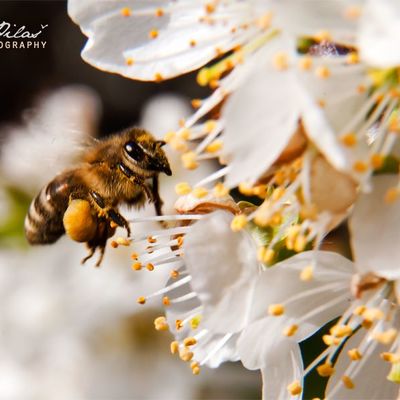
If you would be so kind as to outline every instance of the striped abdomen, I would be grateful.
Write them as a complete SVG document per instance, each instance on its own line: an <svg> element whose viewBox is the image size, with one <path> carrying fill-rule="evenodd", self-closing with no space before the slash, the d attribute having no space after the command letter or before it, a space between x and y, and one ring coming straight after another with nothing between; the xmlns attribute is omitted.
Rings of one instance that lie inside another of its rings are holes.
<svg viewBox="0 0 400 400"><path fill-rule="evenodd" d="M43 188L31 204L25 219L25 234L27 239L30 244L48 244L53 243L59 239L65 232L63 224L63 215L68 205L69 197L71 190L70 179L69 174L63 174L56 178Z"/></svg>

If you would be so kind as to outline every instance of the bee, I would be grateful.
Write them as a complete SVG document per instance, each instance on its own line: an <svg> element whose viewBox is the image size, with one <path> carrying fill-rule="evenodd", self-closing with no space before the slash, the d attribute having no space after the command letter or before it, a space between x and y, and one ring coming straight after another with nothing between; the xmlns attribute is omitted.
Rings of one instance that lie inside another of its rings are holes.
<svg viewBox="0 0 400 400"><path fill-rule="evenodd" d="M82 260L82 264L92 257L98 248L100 253L96 266L100 266L103 258L107 241L115 232L117 226L125 228L129 238L131 233L128 222L119 212L117 207L121 204L139 207L145 203L146 199L154 205L157 215L162 215L162 201L159 194L159 174L164 173L169 176L172 174L168 160L162 148L165 142L156 139L147 131L137 128L129 128L122 132L98 141L84 151L78 165L74 168L63 171L44 187L32 202L25 219L25 236L31 245L55 243L64 233L77 242L85 242L89 251L87 256Z"/></svg>

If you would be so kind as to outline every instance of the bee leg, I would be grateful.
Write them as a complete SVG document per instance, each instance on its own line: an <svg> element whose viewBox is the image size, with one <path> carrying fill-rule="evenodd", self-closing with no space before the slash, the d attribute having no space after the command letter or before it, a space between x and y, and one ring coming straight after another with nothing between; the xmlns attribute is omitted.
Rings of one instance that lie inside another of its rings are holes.
<svg viewBox="0 0 400 400"><path fill-rule="evenodd" d="M153 201L155 209L157 216L159 216L163 215L162 210L162 208L163 202L159 194L159 182L158 175L154 177L153 176L152 185L152 189L151 187Z"/></svg>
<svg viewBox="0 0 400 400"><path fill-rule="evenodd" d="M86 261L87 261L91 258L92 258L95 252L96 247L90 247L89 249L89 253L86 257L81 260L81 263L82 265L86 263Z"/></svg>
<svg viewBox="0 0 400 400"><path fill-rule="evenodd" d="M128 237L130 237L131 233L129 225L125 218L118 212L112 208L108 208L103 198L97 193L93 191L90 194L97 205L105 214L107 217L109 219L117 225L126 229Z"/></svg>
<svg viewBox="0 0 400 400"><path fill-rule="evenodd" d="M96 267L100 267L102 261L104 256L105 250L105 246L99 246L100 254L97 261L95 265Z"/></svg>

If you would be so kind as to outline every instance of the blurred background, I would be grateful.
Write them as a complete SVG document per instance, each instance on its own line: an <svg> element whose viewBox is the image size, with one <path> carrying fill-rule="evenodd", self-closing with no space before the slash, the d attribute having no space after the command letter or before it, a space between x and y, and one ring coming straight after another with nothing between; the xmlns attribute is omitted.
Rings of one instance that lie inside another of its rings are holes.
<svg viewBox="0 0 400 400"><path fill-rule="evenodd" d="M161 312L160 304L155 303L145 308L138 306L135 298L161 288L164 284L167 271L131 271L128 249L108 250L102 268L95 269L90 262L82 268L79 261L85 254L84 246L63 238L52 246L29 248L23 234L23 221L30 202L43 185L67 165L74 152L74 146L90 135L99 137L133 125L142 125L161 137L177 127L179 119L189 114L189 99L206 96L206 91L196 85L193 74L159 84L136 82L97 70L83 62L79 55L86 39L67 15L67 1L0 1L0 19L35 32L43 25L48 25L39 39L46 42L45 48L17 49L0 48L1 75L0 142L0 399L251 399L259 397L261 386L260 375L245 370L238 364L228 364L215 371L203 369L200 376L194 377L188 367L169 354L170 333L154 331L153 321ZM161 192L168 210L173 208L173 187L181 173L175 155L169 154L175 177L163 182Z"/></svg>

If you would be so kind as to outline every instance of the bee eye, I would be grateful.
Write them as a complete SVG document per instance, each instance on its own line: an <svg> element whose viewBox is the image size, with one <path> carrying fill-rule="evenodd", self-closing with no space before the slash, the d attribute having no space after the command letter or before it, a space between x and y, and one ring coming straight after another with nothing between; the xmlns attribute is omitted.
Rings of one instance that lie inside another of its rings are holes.
<svg viewBox="0 0 400 400"><path fill-rule="evenodd" d="M124 147L128 155L133 159L139 162L143 160L145 156L144 152L140 146L135 142L134 142L130 141L132 142L127 142Z"/></svg>

